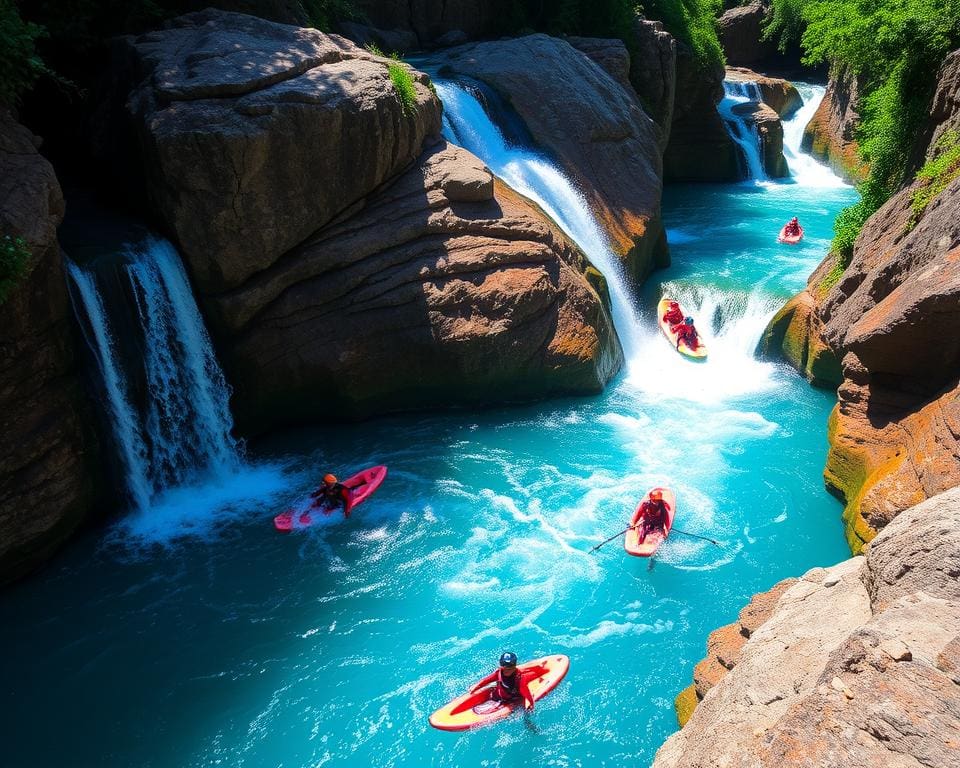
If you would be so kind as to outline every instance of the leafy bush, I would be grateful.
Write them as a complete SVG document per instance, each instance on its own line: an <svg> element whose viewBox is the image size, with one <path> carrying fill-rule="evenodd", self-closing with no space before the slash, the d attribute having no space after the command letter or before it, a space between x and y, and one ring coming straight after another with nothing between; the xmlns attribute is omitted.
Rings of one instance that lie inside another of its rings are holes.
<svg viewBox="0 0 960 768"><path fill-rule="evenodd" d="M960 134L956 131L949 131L940 138L935 147L933 157L925 163L915 176L919 186L913 192L911 203L912 210L911 229L923 215L928 205L954 180L960 176Z"/></svg>
<svg viewBox="0 0 960 768"><path fill-rule="evenodd" d="M722 0L643 0L641 12L648 18L662 21L667 30L677 38L691 47L697 60L704 66L713 67L722 66L725 60L717 32L717 18L722 10Z"/></svg>
<svg viewBox="0 0 960 768"><path fill-rule="evenodd" d="M395 61L388 65L389 74L404 114L411 114L416 110L417 100L413 77L409 69L393 57Z"/></svg>
<svg viewBox="0 0 960 768"><path fill-rule="evenodd" d="M29 248L23 238L4 235L0 243L0 304L4 303L13 289L24 275L31 256Z"/></svg>
<svg viewBox="0 0 960 768"><path fill-rule="evenodd" d="M0 0L0 104L9 105L15 104L23 92L30 88L38 76L46 72L47 68L35 51L35 41L47 35L43 27L23 20L13 0Z"/></svg>
<svg viewBox="0 0 960 768"><path fill-rule="evenodd" d="M859 106L861 121L857 138L862 159L869 164L870 174L859 189L862 201L841 213L836 222L834 248L841 260L849 260L854 240L867 219L909 179L914 142L925 119L935 83L935 75L946 54L960 43L960 0L773 0L773 11L765 34L778 38L781 48L799 36L806 64L829 63L835 75L845 70L858 78L861 85Z"/></svg>

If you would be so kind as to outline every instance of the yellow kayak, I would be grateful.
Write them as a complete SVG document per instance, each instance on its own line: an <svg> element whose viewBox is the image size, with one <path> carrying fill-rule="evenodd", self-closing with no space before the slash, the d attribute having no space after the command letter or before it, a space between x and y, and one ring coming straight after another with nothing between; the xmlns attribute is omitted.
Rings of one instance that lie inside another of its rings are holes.
<svg viewBox="0 0 960 768"><path fill-rule="evenodd" d="M522 702L496 702L490 698L496 686L492 685L474 693L468 693L452 701L432 714L429 719L430 725L438 729L450 731L461 731L488 724L507 717L517 707L523 707ZM537 701L553 690L566 674L569 668L569 658L564 655L552 655L519 665L516 670L523 675L533 699Z"/></svg>
<svg viewBox="0 0 960 768"><path fill-rule="evenodd" d="M681 354L691 359L704 360L707 356L707 347L701 340L696 350L693 350L684 343L677 346L677 335L672 332L669 324L662 319L669 309L669 303L674 300L666 296L658 303L657 314L658 323L661 330L670 342L673 347ZM686 317L686 312L681 305L681 310Z"/></svg>

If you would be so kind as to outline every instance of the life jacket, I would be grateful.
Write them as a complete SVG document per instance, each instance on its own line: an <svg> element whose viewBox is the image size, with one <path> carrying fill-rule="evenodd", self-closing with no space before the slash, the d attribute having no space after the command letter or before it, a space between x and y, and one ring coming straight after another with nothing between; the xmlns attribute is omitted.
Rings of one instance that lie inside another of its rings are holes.
<svg viewBox="0 0 960 768"><path fill-rule="evenodd" d="M671 330L677 335L679 339L684 341L692 348L696 348L698 335L694 327L694 326L682 323L676 326L673 326Z"/></svg>
<svg viewBox="0 0 960 768"><path fill-rule="evenodd" d="M641 517L647 520L649 524L662 526L666 525L667 511L666 503L662 500L655 502L647 499L641 507Z"/></svg>
<svg viewBox="0 0 960 768"><path fill-rule="evenodd" d="M684 314L680 308L668 310L663 317L663 321L672 324L681 323L684 319Z"/></svg>
<svg viewBox="0 0 960 768"><path fill-rule="evenodd" d="M497 677L497 696L502 700L506 700L520 698L521 694L519 688L520 676L522 673L517 669L512 676L507 677L503 675L502 670L498 670Z"/></svg>

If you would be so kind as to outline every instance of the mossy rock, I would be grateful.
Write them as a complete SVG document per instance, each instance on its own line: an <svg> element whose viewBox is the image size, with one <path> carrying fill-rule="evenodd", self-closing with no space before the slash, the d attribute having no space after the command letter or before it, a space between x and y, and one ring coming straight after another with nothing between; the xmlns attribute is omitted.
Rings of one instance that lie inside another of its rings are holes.
<svg viewBox="0 0 960 768"><path fill-rule="evenodd" d="M695 689L695 685L691 684L677 695L674 702L678 723L682 729L692 716L694 710L699 702Z"/></svg>

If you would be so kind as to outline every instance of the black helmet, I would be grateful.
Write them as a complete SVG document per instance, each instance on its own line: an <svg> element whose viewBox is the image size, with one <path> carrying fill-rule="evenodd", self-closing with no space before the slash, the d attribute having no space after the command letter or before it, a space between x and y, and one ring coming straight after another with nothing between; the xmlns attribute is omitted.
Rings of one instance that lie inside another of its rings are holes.
<svg viewBox="0 0 960 768"><path fill-rule="evenodd" d="M504 652L500 658L500 666L505 667L516 667L517 663L517 657L515 653L509 652Z"/></svg>

